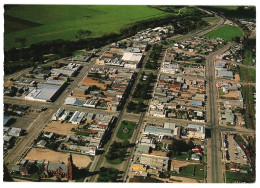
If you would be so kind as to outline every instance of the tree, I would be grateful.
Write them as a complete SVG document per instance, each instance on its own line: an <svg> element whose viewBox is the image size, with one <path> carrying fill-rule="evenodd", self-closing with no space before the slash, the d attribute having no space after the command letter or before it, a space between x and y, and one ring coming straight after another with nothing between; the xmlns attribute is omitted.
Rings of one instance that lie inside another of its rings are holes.
<svg viewBox="0 0 260 188"><path fill-rule="evenodd" d="M130 144L128 140L124 140L122 143L122 147L126 147L124 148L129 147Z"/></svg>
<svg viewBox="0 0 260 188"><path fill-rule="evenodd" d="M130 101L127 106L127 109L131 111L131 110L135 110L135 106L136 106L134 102L132 101Z"/></svg>

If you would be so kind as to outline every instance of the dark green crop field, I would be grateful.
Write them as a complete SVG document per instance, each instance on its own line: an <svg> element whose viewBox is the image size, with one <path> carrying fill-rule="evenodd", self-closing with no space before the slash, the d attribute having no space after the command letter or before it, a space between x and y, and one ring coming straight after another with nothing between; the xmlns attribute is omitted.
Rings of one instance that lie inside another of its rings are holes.
<svg viewBox="0 0 260 188"><path fill-rule="evenodd" d="M125 6L113 5L109 6L105 5L101 5L97 6L93 5L19 5L6 8L5 11L5 28L4 41L5 49L8 49L12 47L18 47L19 43L15 42L14 38L26 38L26 45L28 45L45 40L64 39L74 39L79 30L87 30L91 31L90 37L98 37L113 32L119 32L120 29L125 27L134 22L167 15L168 13L159 10L148 6Z"/></svg>

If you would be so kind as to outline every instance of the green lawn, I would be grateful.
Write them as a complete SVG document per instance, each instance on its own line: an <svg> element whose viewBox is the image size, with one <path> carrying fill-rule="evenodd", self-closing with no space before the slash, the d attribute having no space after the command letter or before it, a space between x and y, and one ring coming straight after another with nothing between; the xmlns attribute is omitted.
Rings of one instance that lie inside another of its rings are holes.
<svg viewBox="0 0 260 188"><path fill-rule="evenodd" d="M81 55L82 54L86 52L84 51L78 50L73 52L73 56Z"/></svg>
<svg viewBox="0 0 260 188"><path fill-rule="evenodd" d="M204 36L212 38L221 38L227 41L231 41L233 39L231 38L238 37L242 37L243 33L241 29L239 27L235 26L228 25L224 25L220 27L215 30L208 33L204 35Z"/></svg>
<svg viewBox="0 0 260 188"><path fill-rule="evenodd" d="M247 72L248 70L248 81L250 82L254 82L255 84L256 80L256 69L247 68L240 66L239 71L240 77L240 81L245 81L246 70Z"/></svg>
<svg viewBox="0 0 260 188"><path fill-rule="evenodd" d="M191 177L202 179L204 178L204 166L202 165L197 164L199 165L190 165L183 167L181 171L180 170L180 175L182 176L189 177L193 178Z"/></svg>
<svg viewBox="0 0 260 188"><path fill-rule="evenodd" d="M205 21L209 22L213 22L218 20L218 18L216 17L207 17L203 18Z"/></svg>
<svg viewBox="0 0 260 188"><path fill-rule="evenodd" d="M189 158L188 152L182 152L181 155L172 157L177 160L187 160L185 159Z"/></svg>
<svg viewBox="0 0 260 188"><path fill-rule="evenodd" d="M244 55L245 57L243 61L243 64L253 66L253 59L257 58L253 56L252 51L251 49L247 48L246 47Z"/></svg>
<svg viewBox="0 0 260 188"><path fill-rule="evenodd" d="M250 69L249 67L248 71L249 77L249 81L254 82L255 84L256 80L256 69Z"/></svg>
<svg viewBox="0 0 260 188"><path fill-rule="evenodd" d="M224 95L225 94L222 89L220 89L218 90L219 94L220 95Z"/></svg>
<svg viewBox="0 0 260 188"><path fill-rule="evenodd" d="M255 176L250 174L245 174L234 172L226 172L226 183L241 182L254 183L255 179Z"/></svg>
<svg viewBox="0 0 260 188"><path fill-rule="evenodd" d="M131 138L135 128L136 124L136 122L130 121L122 121L121 125L117 133L117 137L120 139L125 140L127 140ZM128 132L124 132L124 129L128 129Z"/></svg>
<svg viewBox="0 0 260 188"><path fill-rule="evenodd" d="M18 19L8 19L5 25L6 32L4 38L5 50L15 46L20 46L14 42L14 38L27 38L26 46L27 45L45 40L64 39L75 39L76 33L80 30L89 30L92 32L90 37L97 37L113 32L117 32L122 28L137 21L145 20L151 18L161 17L165 15L170 14L148 6L135 6L129 5L125 6L113 5L109 6L105 5L42 5L17 5L19 6L14 6L8 10L5 10L5 15L12 16L12 18L20 18ZM30 25L26 22L32 23Z"/></svg>

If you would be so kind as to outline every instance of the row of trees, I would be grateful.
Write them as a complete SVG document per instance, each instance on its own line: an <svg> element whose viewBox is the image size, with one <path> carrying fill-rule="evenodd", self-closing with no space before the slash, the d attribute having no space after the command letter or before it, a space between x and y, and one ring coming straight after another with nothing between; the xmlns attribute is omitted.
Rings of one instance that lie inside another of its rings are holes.
<svg viewBox="0 0 260 188"><path fill-rule="evenodd" d="M145 99L149 99L151 96L150 92L151 88L151 83L154 81L155 77L153 73L151 73L147 76L146 80L143 81L143 77L146 75L143 73L141 79L136 87L135 91L133 95L133 98L141 98L145 100Z"/></svg>
<svg viewBox="0 0 260 188"><path fill-rule="evenodd" d="M118 142L114 141L111 145L109 151L106 155L107 156L105 156L107 160L111 161L119 159L118 160L120 161L117 163L121 163L125 158L127 153L127 148L131 146L132 145L128 142L130 141L125 140L122 142Z"/></svg>
<svg viewBox="0 0 260 188"><path fill-rule="evenodd" d="M157 65L160 55L161 52L163 47L162 46L162 45L155 44L152 48L152 50L149 56L149 58L147 62L145 67L151 69L157 69Z"/></svg>

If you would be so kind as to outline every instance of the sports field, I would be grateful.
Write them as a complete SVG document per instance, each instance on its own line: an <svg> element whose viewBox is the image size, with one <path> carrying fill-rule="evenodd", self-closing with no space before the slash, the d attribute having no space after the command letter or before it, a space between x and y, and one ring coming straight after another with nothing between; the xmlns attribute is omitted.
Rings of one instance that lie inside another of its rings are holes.
<svg viewBox="0 0 260 188"><path fill-rule="evenodd" d="M220 27L215 30L208 33L204 35L204 36L212 38L221 38L227 41L231 41L233 39L231 38L238 37L242 37L243 33L241 29L239 27L235 26L228 25L224 25Z"/></svg>
<svg viewBox="0 0 260 188"><path fill-rule="evenodd" d="M18 6L14 6L10 7L5 10L5 34L4 39L5 49L15 46L20 46L13 40L16 38L26 38L27 40L26 45L45 40L61 39L74 39L79 30L90 30L91 34L90 37L96 37L113 32L117 32L122 28L137 21L163 16L170 13L164 12L154 8L146 6L125 6L113 5L109 6L105 5L101 5L97 6L93 5L22 5Z"/></svg>

